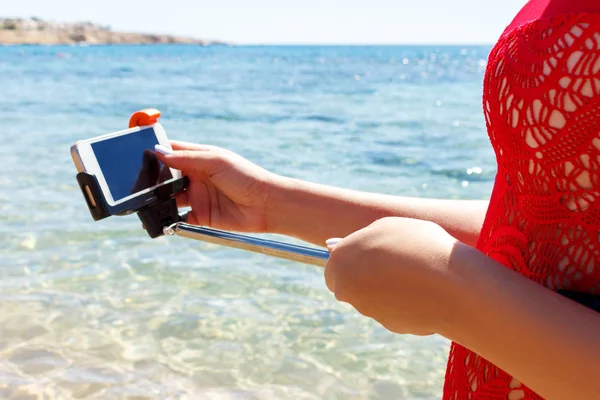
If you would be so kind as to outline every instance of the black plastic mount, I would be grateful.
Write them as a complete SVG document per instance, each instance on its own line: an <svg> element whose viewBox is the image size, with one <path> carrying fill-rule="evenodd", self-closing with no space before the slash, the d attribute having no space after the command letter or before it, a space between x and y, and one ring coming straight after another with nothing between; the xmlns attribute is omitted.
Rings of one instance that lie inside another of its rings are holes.
<svg viewBox="0 0 600 400"><path fill-rule="evenodd" d="M152 239L163 235L163 228L164 228L177 222L185 222L187 218L187 214L179 214L175 198L170 198L164 201L144 208L137 212L138 216L147 232Z"/></svg>
<svg viewBox="0 0 600 400"><path fill-rule="evenodd" d="M186 216L179 214L174 195L184 189L188 183L187 176L164 184L147 193L132 198L122 203L112 206L108 204L98 182L96 176L81 171L77 176L77 180L92 217L96 221L112 216L122 216L137 213L149 236L155 238L163 235L163 228L177 222L185 221Z"/></svg>

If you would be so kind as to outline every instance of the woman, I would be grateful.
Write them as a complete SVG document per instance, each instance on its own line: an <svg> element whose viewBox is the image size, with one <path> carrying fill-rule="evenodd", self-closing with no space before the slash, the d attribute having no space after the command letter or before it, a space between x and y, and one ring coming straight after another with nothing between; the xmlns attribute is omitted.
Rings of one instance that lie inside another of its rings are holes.
<svg viewBox="0 0 600 400"><path fill-rule="evenodd" d="M285 234L322 246L327 240L331 255L325 273L326 284L339 300L349 303L393 332L422 335L439 334L453 340L444 387L444 399L600 399L600 313L556 293L563 289L585 293L600 293L600 3L595 0L531 0L510 24L490 54L484 85L484 109L488 132L497 157L498 171L490 202L401 198L356 192L289 179L264 170L236 154L219 148L174 142L172 154L159 154L159 160L191 177L188 190L178 198L179 206L191 206L190 222L228 230Z"/></svg>

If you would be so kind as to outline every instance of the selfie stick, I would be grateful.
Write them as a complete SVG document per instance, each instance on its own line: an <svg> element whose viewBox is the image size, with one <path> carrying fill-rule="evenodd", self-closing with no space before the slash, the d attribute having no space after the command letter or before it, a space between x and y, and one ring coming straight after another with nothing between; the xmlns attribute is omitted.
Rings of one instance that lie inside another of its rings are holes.
<svg viewBox="0 0 600 400"><path fill-rule="evenodd" d="M188 181L187 177L183 177L158 186L143 196L135 196L131 199L115 206L108 203L101 188L97 176L81 171L77 176L77 180L92 216L97 221L115 215L127 215L135 212L138 216L150 238L156 238L163 235L170 236L174 235L240 249L288 260L303 263L324 267L329 257L329 252L325 250L259 238L192 225L187 223L187 212L180 215L174 195L184 189ZM157 109L145 109L132 114L129 121L129 128L156 125L161 114Z"/></svg>
<svg viewBox="0 0 600 400"><path fill-rule="evenodd" d="M244 235L191 225L183 222L178 222L166 227L163 231L165 235L170 236L175 235L183 237L212 243L254 252L283 259L324 267L329 257L329 251L302 246Z"/></svg>

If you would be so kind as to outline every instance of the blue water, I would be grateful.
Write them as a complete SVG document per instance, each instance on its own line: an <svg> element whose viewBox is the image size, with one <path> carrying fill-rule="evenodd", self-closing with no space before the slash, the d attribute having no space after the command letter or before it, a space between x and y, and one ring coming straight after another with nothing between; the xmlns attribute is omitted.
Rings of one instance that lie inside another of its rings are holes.
<svg viewBox="0 0 600 400"><path fill-rule="evenodd" d="M159 399L402 399L440 398L449 342L440 337L395 336L338 301L326 289L321 269L179 238L149 239L135 215L92 222L76 183L68 147L77 140L126 128L131 112L151 106L163 111L162 121L170 138L224 146L275 172L320 183L398 195L449 198L488 198L495 173L495 159L486 134L481 107L481 88L488 47L213 47L169 46L15 47L0 47L0 157L3 161L0 188L0 398Z"/></svg>

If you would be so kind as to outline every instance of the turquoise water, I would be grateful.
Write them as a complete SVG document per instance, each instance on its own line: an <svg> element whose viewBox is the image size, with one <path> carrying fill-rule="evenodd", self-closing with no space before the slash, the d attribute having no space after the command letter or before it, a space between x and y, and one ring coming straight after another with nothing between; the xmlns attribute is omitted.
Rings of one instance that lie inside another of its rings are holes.
<svg viewBox="0 0 600 400"><path fill-rule="evenodd" d="M10 399L439 399L449 343L441 337L396 336L336 300L326 289L321 269L179 238L149 239L134 215L93 222L76 184L69 146L77 140L125 128L131 112L153 106L163 111L162 121L170 138L224 146L277 173L327 184L400 195L451 198L488 198L493 182L496 164L486 133L481 108L481 83L489 47L270 47L100 46L96 47L0 47L0 156L4 165L0 183L0 397Z"/></svg>

